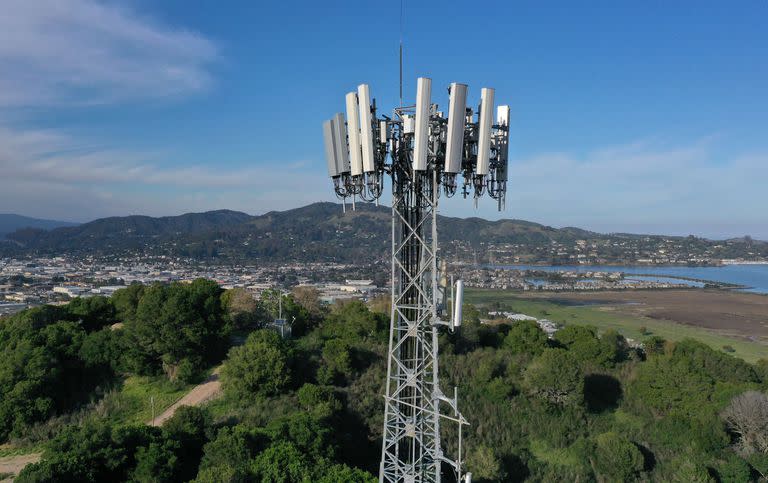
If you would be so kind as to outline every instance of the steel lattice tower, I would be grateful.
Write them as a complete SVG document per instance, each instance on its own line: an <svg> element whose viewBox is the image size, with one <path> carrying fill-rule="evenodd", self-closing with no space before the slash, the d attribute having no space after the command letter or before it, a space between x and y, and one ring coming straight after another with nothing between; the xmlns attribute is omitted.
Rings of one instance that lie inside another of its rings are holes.
<svg viewBox="0 0 768 483"><path fill-rule="evenodd" d="M509 129L509 107L499 106L496 124L492 121L493 89L483 89L476 123L471 109L466 108L467 87L462 84L450 84L450 112L447 120L430 102L431 80L419 78L416 107L395 109L393 118L377 119L375 103L371 104L367 85L360 85L357 92L347 94L347 122L341 112L323 124L329 173L333 179L336 194L343 199L350 197L374 202L382 195L385 175L392 179L392 296L381 464L379 478L381 482L440 482L444 465L449 467L458 481L462 475L461 428L468 423L458 410L456 391L449 398L440 390L438 363L438 327L443 325L453 328L461 324L460 295L455 298L453 315L446 312L446 287L439 282L445 276L438 271L437 207L440 195L453 196L457 190L457 173L463 173L462 195L478 198L486 191L503 206L506 187L507 153ZM444 454L441 445L441 423L445 419L458 427L459 453L454 461ZM441 403L448 406L450 414L441 413Z"/></svg>

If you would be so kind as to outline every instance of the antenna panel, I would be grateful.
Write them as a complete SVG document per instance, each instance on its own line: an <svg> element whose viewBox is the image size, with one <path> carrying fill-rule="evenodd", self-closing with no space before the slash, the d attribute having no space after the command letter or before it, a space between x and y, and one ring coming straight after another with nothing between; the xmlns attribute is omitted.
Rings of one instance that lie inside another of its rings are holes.
<svg viewBox="0 0 768 483"><path fill-rule="evenodd" d="M343 113L337 113L333 119L335 154L337 174L349 173L350 169L349 153L348 151L345 127L345 119Z"/></svg>
<svg viewBox="0 0 768 483"><path fill-rule="evenodd" d="M334 136L335 126L335 120L331 119L323 122L323 133L325 149L325 153L327 162L328 174L331 178L338 176L338 173L336 165L335 142Z"/></svg>
<svg viewBox="0 0 768 483"><path fill-rule="evenodd" d="M448 173L460 173L463 154L464 133L465 123L467 89L467 85L464 84L452 83L450 87L449 115L448 120L445 166L444 170Z"/></svg>
<svg viewBox="0 0 768 483"><path fill-rule="evenodd" d="M427 78L418 78L417 85L416 113L415 120L414 148L413 161L413 169L417 171L423 171L427 169L428 153L428 142L430 111L431 85L431 79Z"/></svg>
<svg viewBox="0 0 768 483"><path fill-rule="evenodd" d="M358 88L358 96L361 133L362 163L364 172L368 173L375 171L374 158L374 151L373 134L371 113L370 92L368 84L361 84Z"/></svg>
<svg viewBox="0 0 768 483"><path fill-rule="evenodd" d="M357 96L356 92L351 92L346 95L347 129L349 140L350 171L352 176L357 176L363 173L361 146L360 141L360 127Z"/></svg>
<svg viewBox="0 0 768 483"><path fill-rule="evenodd" d="M481 91L481 103L479 115L479 134L476 173L482 176L487 175L489 171L491 130L493 121L494 89L490 88L483 88Z"/></svg>

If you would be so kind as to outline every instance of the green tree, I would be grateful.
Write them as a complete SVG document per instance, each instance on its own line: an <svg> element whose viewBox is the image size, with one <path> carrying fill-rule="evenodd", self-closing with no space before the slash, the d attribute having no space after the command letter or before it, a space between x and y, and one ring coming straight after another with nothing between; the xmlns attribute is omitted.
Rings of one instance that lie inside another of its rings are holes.
<svg viewBox="0 0 768 483"><path fill-rule="evenodd" d="M552 403L560 405L577 405L583 403L584 385L584 379L576 359L571 353L562 349L547 349L530 364L525 374L525 385L531 393Z"/></svg>
<svg viewBox="0 0 768 483"><path fill-rule="evenodd" d="M139 302L146 287L139 283L134 283L125 288L115 291L111 297L111 300L115 308L117 321L125 323L134 320Z"/></svg>
<svg viewBox="0 0 768 483"><path fill-rule="evenodd" d="M197 478L199 482L225 481L234 482L246 481L250 473L249 462L253 457L257 446L255 438L244 426L222 427L214 439L206 444L204 448L204 454L200 463L200 470Z"/></svg>
<svg viewBox="0 0 768 483"><path fill-rule="evenodd" d="M170 419L165 422L162 427L163 444L156 445L155 449L150 446L146 455L148 464L147 475L164 475L169 471L175 481L189 481L195 477L203 451L203 446L207 443L210 424L210 417L206 411L198 407L180 406ZM174 455L173 459L165 458L169 462L165 465L158 467L156 465L163 462L164 458L168 453ZM169 478L157 478L162 481ZM137 464L137 471L142 466Z"/></svg>
<svg viewBox="0 0 768 483"><path fill-rule="evenodd" d="M308 412L320 418L326 418L331 416L342 409L342 404L334 394L332 388L327 386L319 386L314 384L306 383L297 391L297 397L303 410Z"/></svg>
<svg viewBox="0 0 768 483"><path fill-rule="evenodd" d="M352 468L345 465L337 464L332 466L322 474L318 481L320 483L348 483L352 482L359 483L374 483L378 481L376 477L367 472L357 468Z"/></svg>
<svg viewBox="0 0 768 483"><path fill-rule="evenodd" d="M479 483L490 482L499 482L505 480L506 475L501 461L492 448L482 445L480 445L473 448L470 452L467 458L467 466L473 475L473 481L478 481Z"/></svg>
<svg viewBox="0 0 768 483"><path fill-rule="evenodd" d="M208 280L198 279L189 284L174 283L168 286L157 284L145 289L139 301L134 319L126 322L126 358L129 369L140 374L157 374L163 369L171 380L178 378L179 364L185 359L193 368L182 373L193 377L206 366L220 360L228 341L228 331L224 320L220 297L221 290L216 283Z"/></svg>
<svg viewBox="0 0 768 483"><path fill-rule="evenodd" d="M131 480L143 483L153 483L165 481L184 481L177 479L180 463L178 455L179 450L179 446L178 442L170 440L159 440L151 442L148 446L138 448L135 455L136 461L136 465L131 474Z"/></svg>
<svg viewBox="0 0 768 483"><path fill-rule="evenodd" d="M548 344L548 338L546 334L535 321L523 320L513 324L506 336L504 340L504 347L515 353L527 353L537 355L544 351Z"/></svg>
<svg viewBox="0 0 768 483"><path fill-rule="evenodd" d="M716 467L720 482L752 482L750 465L746 461L735 454L731 453L727 453L722 461L720 461Z"/></svg>
<svg viewBox="0 0 768 483"><path fill-rule="evenodd" d="M93 297L81 297L73 299L66 307L69 320L80 322L85 330L89 332L101 329L116 322L116 310L111 300L102 296L95 296Z"/></svg>
<svg viewBox="0 0 768 483"><path fill-rule="evenodd" d="M262 329L254 332L249 336L244 345L231 349L227 360L222 370L222 382L225 393L236 399L247 401L259 396L272 396L278 394L289 385L291 378L291 350L287 343L274 331Z"/></svg>
<svg viewBox="0 0 768 483"><path fill-rule="evenodd" d="M666 473L662 477L664 481L668 481L672 483L713 483L716 481L709 473L706 467L699 461L702 459L692 455L682 455L672 459L668 465Z"/></svg>
<svg viewBox="0 0 768 483"><path fill-rule="evenodd" d="M594 462L595 471L602 477L603 481L629 481L635 479L644 468L644 457L637 447L625 437L613 432L608 432L598 435L595 439Z"/></svg>
<svg viewBox="0 0 768 483"><path fill-rule="evenodd" d="M294 444L283 441L272 445L252 460L250 469L255 481L275 483L309 483L315 478L312 465Z"/></svg>
<svg viewBox="0 0 768 483"><path fill-rule="evenodd" d="M325 371L322 371L324 382L330 383L340 378L343 382L347 380L352 376L352 346L348 341L341 339L332 339L325 342L322 351L322 355Z"/></svg>
<svg viewBox="0 0 768 483"><path fill-rule="evenodd" d="M596 328L589 326L569 325L556 333L555 337L558 342L567 348L581 365L597 365L605 367L612 367L625 353L626 341L618 334L609 330L607 339L601 340L598 336Z"/></svg>

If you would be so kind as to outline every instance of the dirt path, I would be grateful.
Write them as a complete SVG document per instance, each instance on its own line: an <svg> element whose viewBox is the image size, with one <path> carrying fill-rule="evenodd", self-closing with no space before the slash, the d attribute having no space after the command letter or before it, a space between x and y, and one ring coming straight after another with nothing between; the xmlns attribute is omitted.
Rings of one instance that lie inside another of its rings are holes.
<svg viewBox="0 0 768 483"><path fill-rule="evenodd" d="M39 461L42 453L31 453L27 454L14 456L0 457L0 475L6 475L10 474L14 476L3 478L0 482L11 482L16 475L27 465Z"/></svg>
<svg viewBox="0 0 768 483"><path fill-rule="evenodd" d="M177 409L181 406L196 406L215 398L221 394L221 383L219 377L221 366L215 368L210 376L202 383L196 386L184 396L158 416L147 422L148 425L157 426L161 426L167 419L171 418Z"/></svg>

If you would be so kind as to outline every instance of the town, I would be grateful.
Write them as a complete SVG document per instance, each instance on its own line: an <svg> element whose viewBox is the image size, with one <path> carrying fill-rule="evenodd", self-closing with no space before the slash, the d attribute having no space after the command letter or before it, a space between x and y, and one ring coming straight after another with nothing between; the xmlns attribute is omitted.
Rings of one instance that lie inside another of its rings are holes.
<svg viewBox="0 0 768 483"><path fill-rule="evenodd" d="M451 240L446 243L445 253L448 258L457 262L477 264L505 265L529 263L559 265L605 265L692 266L715 266L731 263L768 263L768 244L747 237L720 241L712 241L691 236L687 237L652 236L611 234L607 235L590 234L590 238L543 241L539 239L514 243L508 243L495 240L480 243L479 247L463 240Z"/></svg>
<svg viewBox="0 0 768 483"><path fill-rule="evenodd" d="M328 303L346 299L358 299L367 300L389 292L390 284L387 267L381 262L364 265L327 262L319 263L297 263L258 265L230 265L206 264L194 259L162 256L150 258L146 257L101 259L94 257L61 257L0 258L0 315L14 313L31 306L64 303L76 297L99 295L110 296L114 291L134 283L149 284L153 283L188 282L198 278L214 280L224 288L244 288L256 298L266 289L287 290L299 285L317 288L321 300ZM625 274L619 271L590 271L496 268L456 262L447 265L447 271L455 277L463 279L467 287L527 291L662 289L704 287L704 282L679 279L664 279Z"/></svg>

